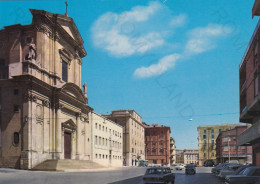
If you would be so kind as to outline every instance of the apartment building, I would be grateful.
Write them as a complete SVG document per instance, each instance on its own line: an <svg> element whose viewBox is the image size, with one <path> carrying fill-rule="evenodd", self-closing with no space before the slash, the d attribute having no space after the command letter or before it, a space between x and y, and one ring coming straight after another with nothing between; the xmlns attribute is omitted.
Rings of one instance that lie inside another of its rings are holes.
<svg viewBox="0 0 260 184"><path fill-rule="evenodd" d="M225 131L222 131L219 135L216 140L216 151L217 163L224 163L225 161L232 160L238 160L240 164L250 163L251 165L252 161L252 147L250 146L239 146L238 143L238 136L245 131L248 127L249 126L241 126L236 128Z"/></svg>
<svg viewBox="0 0 260 184"><path fill-rule="evenodd" d="M191 163L195 164L198 164L199 156L199 150L197 149L185 149L183 150L184 158L184 164L193 164Z"/></svg>
<svg viewBox="0 0 260 184"><path fill-rule="evenodd" d="M103 115L108 119L109 119L122 126L123 128L123 164L127 166L133 166L138 165L138 160L144 160L145 158L145 145L144 136L145 132L143 123L142 122L142 118L136 111L132 110L115 110L109 115Z"/></svg>
<svg viewBox="0 0 260 184"><path fill-rule="evenodd" d="M119 167L123 165L123 127L120 125L94 112L91 113L92 131L92 136L93 134L92 140L94 140L93 144L92 142L93 161L102 165L111 167Z"/></svg>
<svg viewBox="0 0 260 184"><path fill-rule="evenodd" d="M216 139L220 132L224 131L225 130L229 130L236 127L237 126L243 126L240 124L223 124L221 125L215 125L201 126L197 127L198 134L198 138L199 156L199 165L202 166L205 160L206 161L208 159L213 159L215 162L216 160L216 150L215 146L216 142Z"/></svg>
<svg viewBox="0 0 260 184"><path fill-rule="evenodd" d="M240 122L244 123L248 123L253 125L245 131L239 136L238 140L239 145L244 146L251 145L253 150L253 164L259 166L260 166L260 131L259 133L260 127L260 112L259 77L260 55L260 38L259 40L260 32L260 22L259 20L252 35L244 55L241 62L239 66L239 83L240 105ZM252 17L256 16L260 16L260 0L256 0L253 7L252 12Z"/></svg>
<svg viewBox="0 0 260 184"><path fill-rule="evenodd" d="M171 131L170 127L164 126L163 125L159 126L158 124L154 124L150 126L149 125L145 126L145 136L146 154L146 158L148 161L148 163L161 164L161 165L170 164L170 160L171 156L170 151L170 135Z"/></svg>
<svg viewBox="0 0 260 184"><path fill-rule="evenodd" d="M176 152L175 139L172 137L170 137L170 164L175 164L176 162Z"/></svg>

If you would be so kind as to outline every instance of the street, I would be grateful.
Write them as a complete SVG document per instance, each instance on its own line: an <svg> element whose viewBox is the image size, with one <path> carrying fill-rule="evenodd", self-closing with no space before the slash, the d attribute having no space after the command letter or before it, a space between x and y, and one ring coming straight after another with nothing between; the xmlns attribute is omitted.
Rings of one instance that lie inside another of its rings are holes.
<svg viewBox="0 0 260 184"><path fill-rule="evenodd" d="M145 172L146 168L130 167L125 167L120 169L105 171L79 172L55 172L33 171L29 171L9 169L0 169L0 184L37 184L71 184L132 184L142 184L142 177ZM183 171L174 171L176 174L175 184L223 184L217 178L210 173L211 168L197 167L197 175L185 175Z"/></svg>

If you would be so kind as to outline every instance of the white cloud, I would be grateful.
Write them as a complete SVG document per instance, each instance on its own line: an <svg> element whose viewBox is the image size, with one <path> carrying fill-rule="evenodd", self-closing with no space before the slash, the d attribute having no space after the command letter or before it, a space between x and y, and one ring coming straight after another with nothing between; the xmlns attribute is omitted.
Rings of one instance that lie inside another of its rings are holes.
<svg viewBox="0 0 260 184"><path fill-rule="evenodd" d="M141 67L136 69L134 73L134 76L138 78L145 78L159 75L174 67L176 62L179 60L181 56L178 54L170 54L172 55L163 56L165 57L161 58L157 64L153 64L147 67Z"/></svg>
<svg viewBox="0 0 260 184"><path fill-rule="evenodd" d="M181 15L176 16L171 19L170 21L170 25L174 26L175 27L183 26L185 24L187 17L185 14L181 14Z"/></svg>
<svg viewBox="0 0 260 184"><path fill-rule="evenodd" d="M189 55L202 53L212 49L216 47L215 40L216 38L226 36L230 32L230 28L229 27L217 24L209 24L205 27L195 28L188 33L189 37L189 39L185 47L185 54Z"/></svg>
<svg viewBox="0 0 260 184"><path fill-rule="evenodd" d="M167 7L163 5L159 1L150 2L147 6L137 6L133 7L130 11L125 11L121 13L108 12L102 15L96 20L91 29L92 33L92 39L95 46L102 49L106 51L111 55L117 57L127 57L136 54L142 54L151 50L157 48L164 46L166 42L165 39L171 35L173 22L175 21L175 27L179 27L185 20L184 15L173 17ZM162 11L167 18L159 16ZM171 19L173 21L169 23Z"/></svg>

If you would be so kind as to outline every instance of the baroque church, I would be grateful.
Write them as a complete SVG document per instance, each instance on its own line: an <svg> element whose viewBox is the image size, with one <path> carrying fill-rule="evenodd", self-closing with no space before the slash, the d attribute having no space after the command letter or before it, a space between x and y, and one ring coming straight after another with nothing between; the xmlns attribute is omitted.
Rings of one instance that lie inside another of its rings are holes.
<svg viewBox="0 0 260 184"><path fill-rule="evenodd" d="M87 54L83 46L83 40L72 18L68 17L67 14L63 15L50 13L42 10L30 9L32 16L32 24L28 25L22 25L18 24L4 27L0 32L0 126L0 167L5 167L27 169L32 169L39 164L47 160L71 159L80 160L91 160L91 145L92 141L90 117L93 110L88 104L87 89L86 83L81 87L81 70L82 60Z"/></svg>

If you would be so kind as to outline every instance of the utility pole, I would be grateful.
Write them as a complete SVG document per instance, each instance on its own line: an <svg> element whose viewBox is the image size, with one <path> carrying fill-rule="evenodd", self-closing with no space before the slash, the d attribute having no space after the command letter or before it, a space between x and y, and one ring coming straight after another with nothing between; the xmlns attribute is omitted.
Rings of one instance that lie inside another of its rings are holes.
<svg viewBox="0 0 260 184"><path fill-rule="evenodd" d="M230 135L228 138L228 143L229 155L229 164L230 162L230 144L229 143L230 139Z"/></svg>

